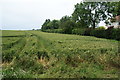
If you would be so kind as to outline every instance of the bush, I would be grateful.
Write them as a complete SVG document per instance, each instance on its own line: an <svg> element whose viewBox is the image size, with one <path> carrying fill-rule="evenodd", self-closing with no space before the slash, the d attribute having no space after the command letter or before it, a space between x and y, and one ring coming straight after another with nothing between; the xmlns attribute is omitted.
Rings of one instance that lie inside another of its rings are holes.
<svg viewBox="0 0 120 80"><path fill-rule="evenodd" d="M64 33L67 34L72 34L72 31L75 26L75 23L73 21L67 20L69 21L64 22L62 26L63 28Z"/></svg>
<svg viewBox="0 0 120 80"><path fill-rule="evenodd" d="M119 37L120 33L120 29L107 29L105 32L105 37L103 38L111 39L120 40L120 35Z"/></svg>
<svg viewBox="0 0 120 80"><path fill-rule="evenodd" d="M77 28L72 30L72 34L82 35L89 36L93 36L101 38L111 39L120 40L120 35L119 37L120 33L120 29L107 29L106 31L104 27L99 27L95 29L89 28L84 29L86 28ZM61 29L46 29L48 30L44 30L44 32L57 33L67 33L67 29L66 31ZM69 34L69 31L68 32Z"/></svg>
<svg viewBox="0 0 120 80"><path fill-rule="evenodd" d="M84 35L85 29L83 28L77 28L79 29L74 29L72 30L72 34Z"/></svg>
<svg viewBox="0 0 120 80"><path fill-rule="evenodd" d="M62 29L49 29L45 30L41 30L44 32L55 33L64 33Z"/></svg>
<svg viewBox="0 0 120 80"><path fill-rule="evenodd" d="M90 28L86 28L84 34L84 35L89 36L91 35L91 31L94 29Z"/></svg>
<svg viewBox="0 0 120 80"><path fill-rule="evenodd" d="M101 26L95 29L99 30L105 30L105 27L103 26Z"/></svg>
<svg viewBox="0 0 120 80"><path fill-rule="evenodd" d="M120 35L119 37L120 33L120 29L106 29L108 30L100 29L86 29L84 33L84 35L91 36L93 36L101 38L111 39L120 40Z"/></svg>
<svg viewBox="0 0 120 80"><path fill-rule="evenodd" d="M107 38L113 39L120 40L120 29L109 29L111 30L107 30L107 35L108 37Z"/></svg>
<svg viewBox="0 0 120 80"><path fill-rule="evenodd" d="M106 36L106 31L104 30L92 30L90 33L91 36L93 36L101 38L105 38Z"/></svg>

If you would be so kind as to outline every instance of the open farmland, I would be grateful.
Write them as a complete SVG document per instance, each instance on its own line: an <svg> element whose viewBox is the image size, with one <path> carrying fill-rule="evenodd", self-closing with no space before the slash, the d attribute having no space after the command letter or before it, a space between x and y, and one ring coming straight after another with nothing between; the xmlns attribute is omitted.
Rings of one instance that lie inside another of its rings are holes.
<svg viewBox="0 0 120 80"><path fill-rule="evenodd" d="M62 34L50 33L46 33L39 31L2 31L2 42L2 59L3 77L6 78L11 78L9 77L16 78L117 78L118 76L118 71L120 68L120 58L118 52L118 41L105 39L98 38L86 36L74 35Z"/></svg>

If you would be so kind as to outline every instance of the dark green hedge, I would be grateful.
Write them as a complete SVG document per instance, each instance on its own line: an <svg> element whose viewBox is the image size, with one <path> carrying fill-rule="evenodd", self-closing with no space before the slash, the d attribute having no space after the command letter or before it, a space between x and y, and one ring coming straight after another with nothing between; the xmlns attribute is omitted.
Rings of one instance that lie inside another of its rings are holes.
<svg viewBox="0 0 120 80"><path fill-rule="evenodd" d="M100 38L113 39L114 39L119 41L120 39L120 29L105 29L107 30L103 29L99 29L85 28L87 29L83 28L77 28L79 29L74 29L72 30L72 34L82 35L89 36L94 36ZM60 29L49 29L47 30L43 30L41 31L52 33L65 33L64 30Z"/></svg>
<svg viewBox="0 0 120 80"><path fill-rule="evenodd" d="M56 33L63 33L65 32L61 29L48 29L46 30L42 30L43 32Z"/></svg>
<svg viewBox="0 0 120 80"><path fill-rule="evenodd" d="M83 28L76 28L78 29L73 29L72 32L72 34L83 35L84 35L85 29Z"/></svg>
<svg viewBox="0 0 120 80"><path fill-rule="evenodd" d="M89 29L89 31L87 28L84 35L91 36L93 36L101 38L111 39L120 40L120 29L112 29L102 30L98 30L94 29L93 31L93 29Z"/></svg>

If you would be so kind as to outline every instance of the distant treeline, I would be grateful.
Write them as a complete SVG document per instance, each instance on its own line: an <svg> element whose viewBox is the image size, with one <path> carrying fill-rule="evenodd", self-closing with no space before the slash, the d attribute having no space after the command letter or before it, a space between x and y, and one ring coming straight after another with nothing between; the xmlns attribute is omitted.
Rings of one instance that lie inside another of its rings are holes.
<svg viewBox="0 0 120 80"><path fill-rule="evenodd" d="M54 20L46 19L42 26L41 30L47 32L59 33L70 34L77 34L81 35L94 36L104 38L106 38L120 40L119 35L120 34L120 30L118 29L109 29L105 30L104 27L96 28L97 26L100 22L101 21L105 21L106 25L110 24L111 22L110 20L115 17L115 16L120 15L120 1L118 2L86 2L78 3L75 5L75 9L72 15L73 16L64 16L59 20Z"/></svg>

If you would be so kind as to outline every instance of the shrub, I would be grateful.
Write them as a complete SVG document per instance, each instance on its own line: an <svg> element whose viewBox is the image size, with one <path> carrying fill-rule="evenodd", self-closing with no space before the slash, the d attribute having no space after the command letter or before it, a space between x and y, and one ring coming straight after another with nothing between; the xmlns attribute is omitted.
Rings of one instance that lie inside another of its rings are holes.
<svg viewBox="0 0 120 80"><path fill-rule="evenodd" d="M101 38L105 38L106 36L106 31L104 30L91 30L90 35L93 36Z"/></svg>
<svg viewBox="0 0 120 80"><path fill-rule="evenodd" d="M112 29L111 32L111 36L110 34L111 37L109 38L113 39L120 40L120 29Z"/></svg>
<svg viewBox="0 0 120 80"><path fill-rule="evenodd" d="M81 28L77 28L79 29L74 29L72 30L72 34L84 35L85 29Z"/></svg>
<svg viewBox="0 0 120 80"><path fill-rule="evenodd" d="M120 40L120 35L119 37L120 33L120 29L106 29L108 30L101 29L97 30L99 29L95 29L93 30L86 30L85 35L99 37L100 38L104 38L111 39Z"/></svg>
<svg viewBox="0 0 120 80"><path fill-rule="evenodd" d="M105 30L105 27L103 26L101 26L95 29L99 30Z"/></svg>
<svg viewBox="0 0 120 80"><path fill-rule="evenodd" d="M64 33L62 29L46 29L48 30L43 30L43 32L56 33Z"/></svg>
<svg viewBox="0 0 120 80"><path fill-rule="evenodd" d="M120 35L119 37L120 33L120 29L115 29L111 28L106 30L105 29L104 27L99 27L95 29L89 28L84 29L86 28L77 28L72 30L72 32L70 31L67 32L67 28L66 30L58 29L52 29L44 30L44 32L57 33L70 33L79 35L92 36L99 37L100 38L104 38L111 39L120 40Z"/></svg>
<svg viewBox="0 0 120 80"><path fill-rule="evenodd" d="M75 24L73 21L67 20L69 21L64 22L62 26L63 28L64 33L67 34L72 34L72 29L74 28Z"/></svg>
<svg viewBox="0 0 120 80"><path fill-rule="evenodd" d="M91 32L93 29L91 28L86 28L84 34L84 35L89 36L90 36Z"/></svg>

